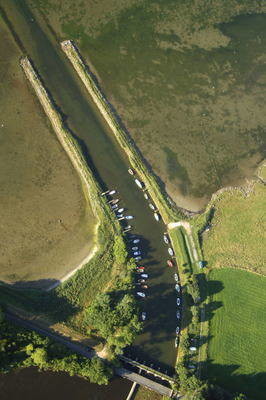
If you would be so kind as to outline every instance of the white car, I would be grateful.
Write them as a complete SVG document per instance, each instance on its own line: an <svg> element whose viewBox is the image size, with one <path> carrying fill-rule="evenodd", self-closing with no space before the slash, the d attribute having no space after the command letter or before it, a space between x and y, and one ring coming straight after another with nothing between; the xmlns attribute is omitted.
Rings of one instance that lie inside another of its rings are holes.
<svg viewBox="0 0 266 400"><path fill-rule="evenodd" d="M141 276L140 274L141 278L146 278L147 279L148 278L148 274L141 274Z"/></svg>
<svg viewBox="0 0 266 400"><path fill-rule="evenodd" d="M178 282L179 278L177 273L175 273L174 276L175 281Z"/></svg>
<svg viewBox="0 0 266 400"><path fill-rule="evenodd" d="M177 306L180 306L181 302L180 298L177 298L176 303L177 301Z"/></svg>
<svg viewBox="0 0 266 400"><path fill-rule="evenodd" d="M142 312L141 315L142 322L143 321L147 320L146 319L146 315L147 316L146 312Z"/></svg>
<svg viewBox="0 0 266 400"><path fill-rule="evenodd" d="M143 298L146 296L145 293L141 292L137 292L137 295Z"/></svg>
<svg viewBox="0 0 266 400"><path fill-rule="evenodd" d="M178 284L175 285L175 290L178 292L180 292L180 285Z"/></svg>

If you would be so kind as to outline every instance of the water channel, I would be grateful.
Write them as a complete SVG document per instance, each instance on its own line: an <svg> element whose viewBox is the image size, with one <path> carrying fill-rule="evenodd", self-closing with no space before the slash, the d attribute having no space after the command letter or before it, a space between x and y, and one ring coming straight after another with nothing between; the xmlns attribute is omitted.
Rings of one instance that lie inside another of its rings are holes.
<svg viewBox="0 0 266 400"><path fill-rule="evenodd" d="M162 238L165 229L163 223L156 222L141 191L137 187L127 171L128 165L126 158L121 152L101 118L95 109L61 50L59 45L49 33L44 31L23 1L11 1L4 5L6 14L27 53L31 57L45 84L62 111L67 117L67 124L80 141L89 164L94 171L103 188L114 188L118 190L121 206L126 207L128 213L136 217L132 222L133 232L142 236L142 248L145 258L143 263L149 276L147 298L141 301L143 311L147 311L147 319L144 330L127 354L164 372L170 373L175 362L176 352L174 345L175 338L176 318L176 295L174 289L175 284L173 276L174 271L166 266L167 250Z"/></svg>

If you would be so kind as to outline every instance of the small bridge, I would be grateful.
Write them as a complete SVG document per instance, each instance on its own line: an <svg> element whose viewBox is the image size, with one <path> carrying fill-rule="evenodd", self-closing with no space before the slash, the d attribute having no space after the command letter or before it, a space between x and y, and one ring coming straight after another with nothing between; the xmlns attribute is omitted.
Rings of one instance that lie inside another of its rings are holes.
<svg viewBox="0 0 266 400"><path fill-rule="evenodd" d="M56 333L46 327L40 326L33 322L28 320L9 312L6 312L6 319L27 329L35 331L40 334L51 338L56 341L61 343L75 352L81 355L90 359L98 355L92 350L90 351L81 345L73 342L67 338L63 337ZM181 396L174 393L172 389L156 382L137 373L131 371L124 368L115 368L115 373L120 376L145 387L149 389L162 395L165 395L171 398L181 399Z"/></svg>

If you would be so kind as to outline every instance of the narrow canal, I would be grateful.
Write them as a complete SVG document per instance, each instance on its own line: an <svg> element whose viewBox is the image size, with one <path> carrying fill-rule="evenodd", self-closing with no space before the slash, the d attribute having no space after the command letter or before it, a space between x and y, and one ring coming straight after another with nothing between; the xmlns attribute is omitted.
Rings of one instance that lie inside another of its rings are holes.
<svg viewBox="0 0 266 400"><path fill-rule="evenodd" d="M144 199L142 191L137 188L132 177L127 173L128 163L111 136L87 95L60 48L59 44L39 24L36 18L31 13L24 1L11 0L4 8L7 15L27 53L32 59L40 74L60 109L67 117L67 123L82 145L84 153L90 166L94 171L103 188L113 188L118 189L121 207L126 207L127 213L135 216L132 221L133 233L139 234L142 238L142 248L145 258L143 263L149 276L148 282L147 299L140 299L143 311L147 311L147 319L144 330L128 353L132 357L169 373L174 365L176 357L175 341L176 317L176 295L174 289L175 283L172 268L167 267L167 248L163 241L164 224L156 222L146 200Z"/></svg>

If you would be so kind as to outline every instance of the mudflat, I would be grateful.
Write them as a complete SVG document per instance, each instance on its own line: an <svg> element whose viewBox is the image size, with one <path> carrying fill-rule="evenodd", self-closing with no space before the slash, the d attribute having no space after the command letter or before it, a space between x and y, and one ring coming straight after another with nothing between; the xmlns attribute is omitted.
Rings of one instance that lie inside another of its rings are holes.
<svg viewBox="0 0 266 400"><path fill-rule="evenodd" d="M0 65L1 86L0 91L0 106L1 110L0 131L0 187L1 193L0 222L1 249L0 272L0 280L20 284L30 283L36 286L46 286L61 278L77 266L89 253L93 243L93 230L95 223L89 204L85 200L79 178L71 163L57 139L35 95L27 81L19 64L21 54L10 32L2 19L0 19L0 28L1 36L0 51L3 56Z"/></svg>

